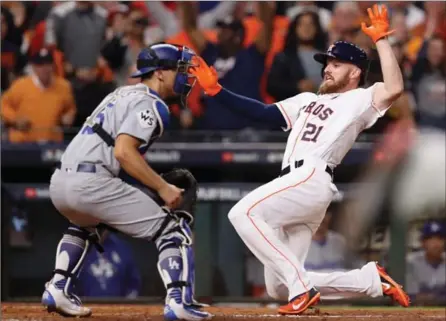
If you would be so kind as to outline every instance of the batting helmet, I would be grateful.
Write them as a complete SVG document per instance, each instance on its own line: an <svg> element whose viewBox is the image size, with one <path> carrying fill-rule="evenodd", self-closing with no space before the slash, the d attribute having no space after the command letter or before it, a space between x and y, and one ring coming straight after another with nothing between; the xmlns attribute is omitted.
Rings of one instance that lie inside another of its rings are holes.
<svg viewBox="0 0 446 321"><path fill-rule="evenodd" d="M137 78L150 73L156 70L176 70L177 74L173 89L175 93L179 94L184 102L195 82L189 81L195 77L188 73L189 68L193 66L192 59L196 54L186 46L172 45L173 44L159 43L143 49L139 54L137 58L137 71L131 75L131 78Z"/></svg>
<svg viewBox="0 0 446 321"><path fill-rule="evenodd" d="M351 43L344 41L337 41L331 45L325 53L318 53L314 55L314 59L318 62L323 64L322 72L322 76L329 57L333 58L353 64L359 67L362 71L360 80L359 85L361 86L365 83L366 75L368 67L368 62L367 55L365 51L359 47Z"/></svg>

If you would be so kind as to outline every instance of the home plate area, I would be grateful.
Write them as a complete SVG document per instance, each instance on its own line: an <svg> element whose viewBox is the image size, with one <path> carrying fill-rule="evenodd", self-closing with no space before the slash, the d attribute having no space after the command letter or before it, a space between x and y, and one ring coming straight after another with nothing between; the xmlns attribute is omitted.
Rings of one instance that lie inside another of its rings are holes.
<svg viewBox="0 0 446 321"><path fill-rule="evenodd" d="M277 314L275 309L261 308L223 307L213 307L206 309L215 315L213 321L246 320L277 320L277 321L294 319L315 321L322 320L326 321L333 320L363 320L370 321L374 320L397 321L428 320L446 320L445 308L390 308L384 307L380 308L374 307L367 308L341 307L333 307L320 305L318 308L308 311L303 315L297 316L281 316ZM82 318L82 320L105 320L110 321L117 320L128 321L159 321L163 320L162 311L163 307L159 305L117 305L101 304L99 305L87 305L93 309L93 316L86 318ZM2 303L2 313L1 320L6 321L41 321L64 320L68 319L55 314L50 314L46 312L42 306L38 304L18 303Z"/></svg>

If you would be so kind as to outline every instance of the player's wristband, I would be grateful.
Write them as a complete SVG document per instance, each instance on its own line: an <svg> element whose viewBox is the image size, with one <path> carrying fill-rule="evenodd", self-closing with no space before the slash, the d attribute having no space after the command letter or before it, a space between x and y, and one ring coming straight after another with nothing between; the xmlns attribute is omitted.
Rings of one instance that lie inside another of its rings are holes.
<svg viewBox="0 0 446 321"><path fill-rule="evenodd" d="M208 88L205 89L205 94L209 96L214 96L218 94L222 89L222 87L218 82L215 86Z"/></svg>
<svg viewBox="0 0 446 321"><path fill-rule="evenodd" d="M373 42L376 44L376 42L387 37L389 35L393 33L394 33L395 30L391 30L391 31L384 33L376 34L375 33L372 37Z"/></svg>

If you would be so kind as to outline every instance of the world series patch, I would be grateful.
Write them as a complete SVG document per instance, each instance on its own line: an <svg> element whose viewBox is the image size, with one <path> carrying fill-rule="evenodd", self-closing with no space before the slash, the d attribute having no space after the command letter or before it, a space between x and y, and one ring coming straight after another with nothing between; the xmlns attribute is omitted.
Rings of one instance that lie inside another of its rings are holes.
<svg viewBox="0 0 446 321"><path fill-rule="evenodd" d="M139 111L138 114L138 119L139 123L142 128L150 128L155 126L156 122L155 116L152 110L146 109L148 110Z"/></svg>

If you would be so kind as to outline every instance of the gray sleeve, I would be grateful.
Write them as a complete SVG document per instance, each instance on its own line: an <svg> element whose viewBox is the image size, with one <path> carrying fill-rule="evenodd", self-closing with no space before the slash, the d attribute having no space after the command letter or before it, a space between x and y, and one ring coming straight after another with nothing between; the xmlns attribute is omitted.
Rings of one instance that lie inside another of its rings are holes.
<svg viewBox="0 0 446 321"><path fill-rule="evenodd" d="M405 287L408 294L411 295L415 295L419 293L419 284L417 276L416 269L414 262L412 260L408 260L407 262L406 271L406 277L405 281L406 285Z"/></svg>
<svg viewBox="0 0 446 321"><path fill-rule="evenodd" d="M151 17L156 21L164 33L164 37L172 36L180 31L180 27L176 15L168 9L159 1L145 1L146 5L151 13Z"/></svg>
<svg viewBox="0 0 446 321"><path fill-rule="evenodd" d="M198 20L198 28L205 29L214 28L217 21L223 19L228 16L231 16L238 2L228 1L221 1L215 8L204 13L199 15Z"/></svg>
<svg viewBox="0 0 446 321"><path fill-rule="evenodd" d="M44 37L45 44L50 46L53 45L58 46L59 44L60 38L60 34L58 37L60 26L59 19L56 15L53 10L49 15L46 20L45 34Z"/></svg>
<svg viewBox="0 0 446 321"><path fill-rule="evenodd" d="M145 143L148 143L153 133L156 128L158 123L157 119L153 110L154 106L154 102L150 100L142 100L137 102L133 108L131 108L126 117L122 123L118 131L117 136L121 134L126 134L134 137L141 140Z"/></svg>

